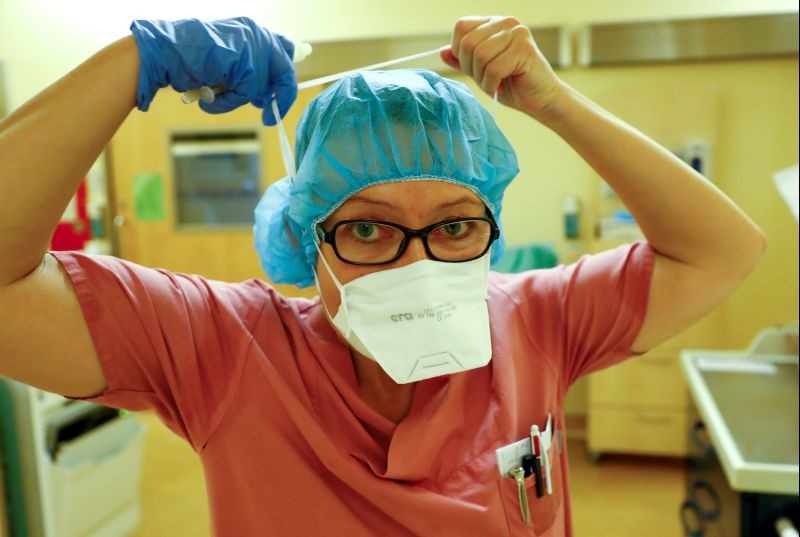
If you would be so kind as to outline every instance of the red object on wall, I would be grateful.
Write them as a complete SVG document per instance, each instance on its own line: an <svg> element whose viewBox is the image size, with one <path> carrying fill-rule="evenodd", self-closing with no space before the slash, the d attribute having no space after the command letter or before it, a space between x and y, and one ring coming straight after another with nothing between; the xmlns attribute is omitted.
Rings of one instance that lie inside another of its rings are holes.
<svg viewBox="0 0 800 537"><path fill-rule="evenodd" d="M50 248L55 251L72 250L83 250L86 243L91 239L91 231L87 208L87 188L85 180L80 185L68 208L61 222L59 222L52 237Z"/></svg>

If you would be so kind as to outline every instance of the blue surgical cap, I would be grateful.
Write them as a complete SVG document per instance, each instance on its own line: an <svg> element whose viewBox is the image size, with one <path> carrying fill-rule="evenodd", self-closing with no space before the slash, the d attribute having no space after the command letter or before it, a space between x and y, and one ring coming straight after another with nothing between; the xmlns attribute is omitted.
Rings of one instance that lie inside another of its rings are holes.
<svg viewBox="0 0 800 537"><path fill-rule="evenodd" d="M499 224L503 192L518 171L515 152L492 118L466 86L427 70L362 71L346 76L324 91L309 104L297 126L295 150L296 177L280 179L268 188L255 210L255 245L263 268L272 281L306 287L314 285L314 269L317 256L315 226L324 220L351 196L367 187L383 183L416 180L440 180L462 185L472 190L482 199ZM492 245L492 262L502 255L504 240L501 226L501 238Z"/></svg>

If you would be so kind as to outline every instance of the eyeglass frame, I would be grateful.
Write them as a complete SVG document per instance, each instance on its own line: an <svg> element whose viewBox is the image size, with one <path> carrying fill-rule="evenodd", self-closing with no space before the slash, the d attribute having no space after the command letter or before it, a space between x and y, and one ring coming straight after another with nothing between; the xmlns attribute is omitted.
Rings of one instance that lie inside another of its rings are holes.
<svg viewBox="0 0 800 537"><path fill-rule="evenodd" d="M492 245L500 236L500 230L490 210L486 208L485 217L452 218L418 229L413 229L391 222L368 219L351 219L338 221L330 230L323 229L321 223L317 224L316 232L323 242L330 245L338 259L345 263L360 266L375 266L389 264L400 258L406 251L411 239L417 236L421 239L427 255L433 260L450 263L461 263L475 260L485 255ZM377 224L390 226L400 230L403 234L403 239L395 256L387 261L375 262L354 262L346 259L339 253L335 239L335 232L341 225L354 223ZM428 243L428 235L434 229L451 223L476 220L488 222L491 227L491 234L485 249L479 255L463 260L442 260L433 254Z"/></svg>

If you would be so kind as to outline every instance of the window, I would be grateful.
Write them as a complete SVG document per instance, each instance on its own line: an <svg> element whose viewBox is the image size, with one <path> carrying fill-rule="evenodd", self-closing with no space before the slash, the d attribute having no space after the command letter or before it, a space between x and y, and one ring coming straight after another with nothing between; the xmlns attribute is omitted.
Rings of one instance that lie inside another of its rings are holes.
<svg viewBox="0 0 800 537"><path fill-rule="evenodd" d="M254 210L260 198L259 188L261 173L261 144L256 130L246 131L197 132L189 133L173 133L171 141L171 152L175 181L176 218L178 226L252 225L254 221Z"/></svg>

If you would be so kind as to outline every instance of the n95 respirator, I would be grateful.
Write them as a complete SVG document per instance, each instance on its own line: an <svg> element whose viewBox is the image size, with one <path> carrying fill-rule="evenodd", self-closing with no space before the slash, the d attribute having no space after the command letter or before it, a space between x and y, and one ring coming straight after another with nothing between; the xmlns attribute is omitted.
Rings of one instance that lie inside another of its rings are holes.
<svg viewBox="0 0 800 537"><path fill-rule="evenodd" d="M343 285L337 280L321 252L320 259L339 291L341 303L334 316L322 302L334 327L355 350L378 363L398 385L485 366L491 359L491 344L487 300L489 254L468 262L457 263L423 260L398 268L384 270L365 275Z"/></svg>

